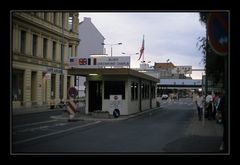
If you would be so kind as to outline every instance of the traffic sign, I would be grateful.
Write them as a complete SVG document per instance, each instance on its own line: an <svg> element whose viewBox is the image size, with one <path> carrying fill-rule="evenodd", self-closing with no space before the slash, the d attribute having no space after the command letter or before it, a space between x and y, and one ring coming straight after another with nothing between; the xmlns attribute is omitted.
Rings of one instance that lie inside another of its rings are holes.
<svg viewBox="0 0 240 165"><path fill-rule="evenodd" d="M78 94L78 92L75 87L70 87L68 91L69 96L72 97L76 97Z"/></svg>
<svg viewBox="0 0 240 165"><path fill-rule="evenodd" d="M120 115L120 113L119 109L114 109L113 114L114 118L118 118Z"/></svg>
<svg viewBox="0 0 240 165"><path fill-rule="evenodd" d="M228 13L226 12L213 12L215 13L210 13L207 25L208 27L208 33L209 41L210 45L215 52L220 55L227 55L228 49L228 39L229 41L228 34Z"/></svg>

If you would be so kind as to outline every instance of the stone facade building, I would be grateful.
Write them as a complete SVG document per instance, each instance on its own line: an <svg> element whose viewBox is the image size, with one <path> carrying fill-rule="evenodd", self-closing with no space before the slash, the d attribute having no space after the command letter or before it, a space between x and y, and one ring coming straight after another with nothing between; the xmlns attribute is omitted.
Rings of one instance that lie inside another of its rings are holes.
<svg viewBox="0 0 240 165"><path fill-rule="evenodd" d="M68 98L67 94L67 90L69 87L74 85L74 76L70 76L67 71L68 65L68 57L73 57L77 56L77 47L79 43L78 30L78 13L72 12L61 12L47 11L39 12L41 11L34 12L12 11L12 33L11 70L11 81L12 89L11 87L12 104L13 108L26 107L41 106L48 105L51 99L58 103L61 99L65 100Z"/></svg>

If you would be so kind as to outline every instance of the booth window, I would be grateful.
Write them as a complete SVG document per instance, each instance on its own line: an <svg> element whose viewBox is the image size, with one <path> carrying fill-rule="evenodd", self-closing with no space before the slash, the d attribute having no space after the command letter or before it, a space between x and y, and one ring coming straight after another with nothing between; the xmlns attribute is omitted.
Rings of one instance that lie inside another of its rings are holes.
<svg viewBox="0 0 240 165"><path fill-rule="evenodd" d="M122 99L125 99L125 81L105 81L104 84L104 99L110 99L110 95L122 95Z"/></svg>
<svg viewBox="0 0 240 165"><path fill-rule="evenodd" d="M131 100L138 100L138 83L132 82L131 83Z"/></svg>
<svg viewBox="0 0 240 165"><path fill-rule="evenodd" d="M149 84L143 83L142 82L141 89L142 95L142 99L148 99L149 97Z"/></svg>
<svg viewBox="0 0 240 165"><path fill-rule="evenodd" d="M155 93L156 95L155 91L155 87L156 89L155 85L152 85L151 88L151 98L155 98Z"/></svg>

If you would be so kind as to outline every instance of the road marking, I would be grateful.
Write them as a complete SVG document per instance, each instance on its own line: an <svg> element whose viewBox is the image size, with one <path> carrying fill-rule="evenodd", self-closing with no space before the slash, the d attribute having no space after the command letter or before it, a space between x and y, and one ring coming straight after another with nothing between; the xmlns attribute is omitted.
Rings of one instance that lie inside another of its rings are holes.
<svg viewBox="0 0 240 165"><path fill-rule="evenodd" d="M43 135L27 139L15 142L12 144L19 144L35 140L46 137L62 133L66 132L80 128L85 127L87 126L96 124L102 122L100 121L94 121L96 122L85 124L86 125L82 125L75 127L64 130L59 131Z"/></svg>
<svg viewBox="0 0 240 165"><path fill-rule="evenodd" d="M20 125L14 126L13 125L13 129L19 128L23 127L36 125L41 124L53 122L58 121L54 119L55 120L52 120L40 122L33 123Z"/></svg>
<svg viewBox="0 0 240 165"><path fill-rule="evenodd" d="M43 126L36 127L32 128L28 128L20 130L15 131L14 134L16 134L16 132L22 133L27 132L32 132L38 130L44 130L48 129L52 127L63 126L63 125L67 125L69 123L56 123L55 125Z"/></svg>

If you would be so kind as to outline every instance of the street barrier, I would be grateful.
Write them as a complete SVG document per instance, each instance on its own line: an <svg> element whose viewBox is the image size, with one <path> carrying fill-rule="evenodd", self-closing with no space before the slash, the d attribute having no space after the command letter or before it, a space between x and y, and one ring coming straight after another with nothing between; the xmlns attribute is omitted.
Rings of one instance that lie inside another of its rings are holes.
<svg viewBox="0 0 240 165"><path fill-rule="evenodd" d="M76 113L76 105L74 101L74 99L70 99L67 104L67 110L69 113L69 121L72 121Z"/></svg>

